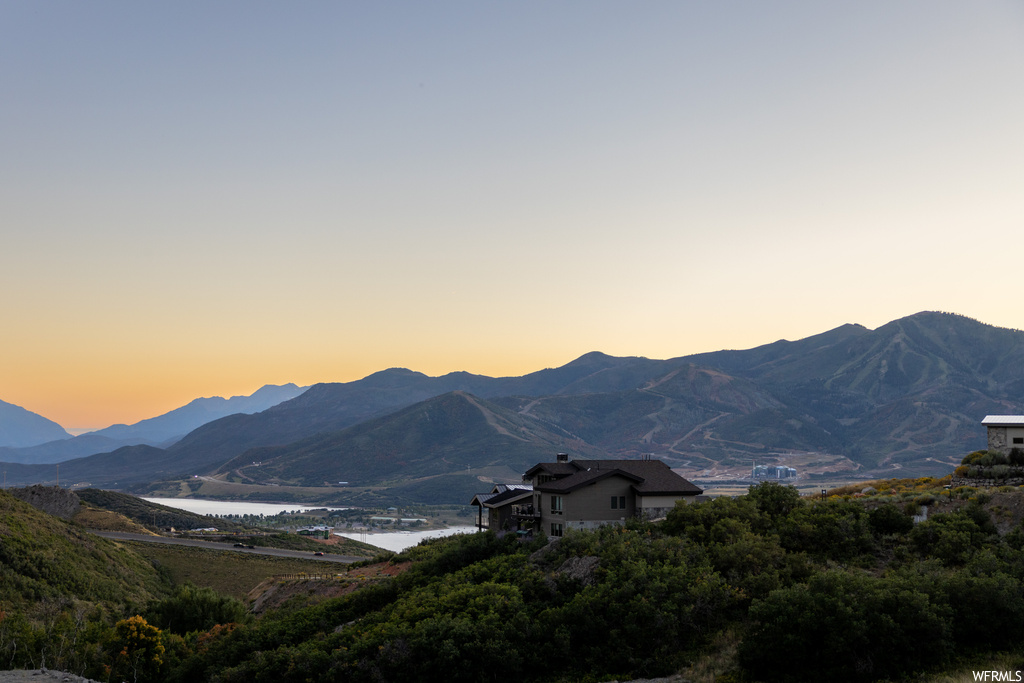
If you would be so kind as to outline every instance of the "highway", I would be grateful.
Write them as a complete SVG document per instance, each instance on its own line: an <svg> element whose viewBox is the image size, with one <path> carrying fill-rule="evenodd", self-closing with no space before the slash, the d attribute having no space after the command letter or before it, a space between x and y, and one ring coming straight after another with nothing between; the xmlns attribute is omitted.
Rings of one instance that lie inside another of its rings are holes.
<svg viewBox="0 0 1024 683"><path fill-rule="evenodd" d="M313 552L271 548L257 546L253 549L235 547L231 544L213 541L203 541L190 539L119 532L98 531L89 532L112 540L133 541L178 545L253 554L347 564L366 559L362 557L335 555L326 553L322 556L315 556Z"/></svg>

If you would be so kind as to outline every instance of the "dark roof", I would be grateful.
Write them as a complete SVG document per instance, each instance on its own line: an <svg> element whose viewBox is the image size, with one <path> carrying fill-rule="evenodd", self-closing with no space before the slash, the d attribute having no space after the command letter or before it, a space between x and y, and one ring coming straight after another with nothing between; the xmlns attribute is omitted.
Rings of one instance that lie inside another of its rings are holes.
<svg viewBox="0 0 1024 683"><path fill-rule="evenodd" d="M704 491L671 470L667 464L658 460L574 460L567 463L554 463L555 465L572 467L574 472L553 481L538 485L536 489L551 492L569 492L610 476L620 476L633 482L632 488L637 493L643 495L699 495ZM542 466L538 465L527 472L527 476Z"/></svg>
<svg viewBox="0 0 1024 683"><path fill-rule="evenodd" d="M493 495L489 499L480 501L487 507L498 507L526 497L532 497L532 489L523 489L509 489Z"/></svg>
<svg viewBox="0 0 1024 683"><path fill-rule="evenodd" d="M492 493L482 493L474 495L474 496L470 503L470 505L480 506L494 498L498 494Z"/></svg>
<svg viewBox="0 0 1024 683"><path fill-rule="evenodd" d="M524 473L524 478L529 477L541 471L554 476L567 476L578 472L580 468L574 466L573 461L568 462L540 463L531 468Z"/></svg>
<svg viewBox="0 0 1024 683"><path fill-rule="evenodd" d="M551 481L537 486L538 490L549 492L569 492L612 476L619 476L630 480L637 484L643 484L643 478L620 469L607 468L602 470L587 470L579 471L572 475Z"/></svg>
<svg viewBox="0 0 1024 683"><path fill-rule="evenodd" d="M480 493L475 495L470 504L476 506L483 505L489 507L494 507L503 505L520 499L524 497L532 495L532 486L523 484L496 484L490 493Z"/></svg>

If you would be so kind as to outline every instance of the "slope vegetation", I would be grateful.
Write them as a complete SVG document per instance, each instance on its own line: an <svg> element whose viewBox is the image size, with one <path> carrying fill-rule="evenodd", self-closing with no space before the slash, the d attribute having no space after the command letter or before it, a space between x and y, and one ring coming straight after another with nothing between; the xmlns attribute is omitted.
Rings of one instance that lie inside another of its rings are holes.
<svg viewBox="0 0 1024 683"><path fill-rule="evenodd" d="M7 609L19 610L33 616L41 616L49 610L75 604L99 607L119 612L132 607L139 609L149 600L165 590L153 566L138 555L120 545L92 535L76 525L40 511L6 492L0 492L0 601Z"/></svg>

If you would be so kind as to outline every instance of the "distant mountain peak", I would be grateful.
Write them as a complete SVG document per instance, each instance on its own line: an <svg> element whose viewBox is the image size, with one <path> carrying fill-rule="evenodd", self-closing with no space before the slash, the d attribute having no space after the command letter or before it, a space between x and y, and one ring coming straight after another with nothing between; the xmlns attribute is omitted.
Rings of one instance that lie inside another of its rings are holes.
<svg viewBox="0 0 1024 683"><path fill-rule="evenodd" d="M617 357L614 357L599 351L591 351L580 356L566 365L571 366L590 364L597 362L605 362L619 360Z"/></svg>

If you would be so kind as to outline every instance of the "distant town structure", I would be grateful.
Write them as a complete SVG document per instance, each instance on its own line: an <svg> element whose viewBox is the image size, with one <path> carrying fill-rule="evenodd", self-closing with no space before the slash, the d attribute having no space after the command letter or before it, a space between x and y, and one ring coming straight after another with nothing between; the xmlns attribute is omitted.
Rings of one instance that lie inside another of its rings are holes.
<svg viewBox="0 0 1024 683"><path fill-rule="evenodd" d="M334 527L323 525L318 525L312 526L301 527L297 529L297 535L317 537L325 539L330 538L330 533L333 531Z"/></svg>
<svg viewBox="0 0 1024 683"><path fill-rule="evenodd" d="M496 486L491 494L477 494L470 503L479 507L478 526L482 527L483 509L488 507L488 523L499 523L499 528L526 534L537 532L553 537L562 537L567 529L591 529L606 525L623 524L630 517L658 518L665 516L680 500L693 501L704 491L674 472L662 461L650 459L638 460L572 460L566 453L559 453L554 463L539 463L523 474L523 486Z"/></svg>
<svg viewBox="0 0 1024 683"><path fill-rule="evenodd" d="M1024 415L988 415L981 422L987 429L988 450L1007 454L1014 448L1024 449Z"/></svg>
<svg viewBox="0 0 1024 683"><path fill-rule="evenodd" d="M756 465L752 465L751 476L752 479L797 479L797 470L791 467L781 466Z"/></svg>

